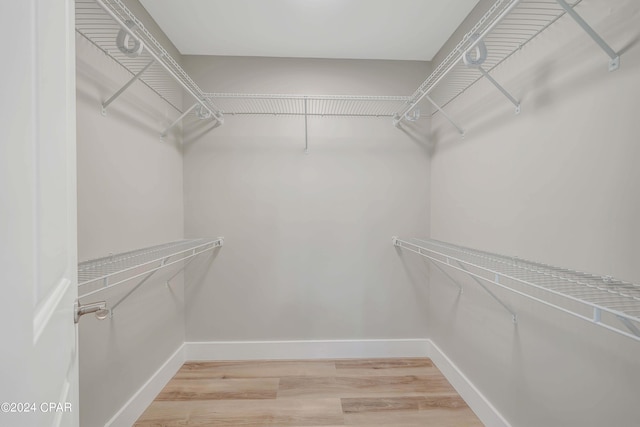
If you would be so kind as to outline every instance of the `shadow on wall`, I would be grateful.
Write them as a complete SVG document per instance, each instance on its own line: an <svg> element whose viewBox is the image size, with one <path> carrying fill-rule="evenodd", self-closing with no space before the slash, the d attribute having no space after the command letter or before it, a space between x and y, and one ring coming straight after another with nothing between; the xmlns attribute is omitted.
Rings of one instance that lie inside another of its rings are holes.
<svg viewBox="0 0 640 427"><path fill-rule="evenodd" d="M192 121L184 124L183 133L183 146L187 148L212 131L222 125L220 122L214 119L208 119L204 120Z"/></svg>
<svg viewBox="0 0 640 427"><path fill-rule="evenodd" d="M428 280L430 271L428 260L415 257L415 260L408 262L402 249L396 246L394 249L402 264L404 271L412 284L416 287L421 289L425 289L429 282ZM413 265L420 265L421 269L416 269Z"/></svg>
<svg viewBox="0 0 640 427"><path fill-rule="evenodd" d="M428 155L431 155L434 149L433 141L431 137L425 129L425 127L418 124L404 121L401 121L397 127L400 131L407 135L413 143L422 148Z"/></svg>
<svg viewBox="0 0 640 427"><path fill-rule="evenodd" d="M394 247L396 254L402 265L402 270L413 288L415 298L421 302L427 311L425 319L427 324L427 328L430 328L431 320L428 311L430 303L430 266L428 260L417 256L412 256L403 251L398 247Z"/></svg>
<svg viewBox="0 0 640 427"><path fill-rule="evenodd" d="M206 257L199 257L185 269L185 290L194 290L202 285L205 281L206 276L211 266L218 256L220 252L221 247L217 247Z"/></svg>

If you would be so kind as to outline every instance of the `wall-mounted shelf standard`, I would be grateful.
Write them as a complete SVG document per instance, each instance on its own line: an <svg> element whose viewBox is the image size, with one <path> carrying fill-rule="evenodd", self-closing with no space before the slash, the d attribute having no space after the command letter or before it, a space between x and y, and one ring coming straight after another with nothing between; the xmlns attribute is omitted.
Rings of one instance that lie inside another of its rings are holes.
<svg viewBox="0 0 640 427"><path fill-rule="evenodd" d="M443 108L484 76L515 106L516 113L520 113L520 102L513 96L490 75L495 68L512 55L565 14L569 14L602 49L609 57L609 71L617 70L619 66L619 56L581 17L574 9L582 0L498 0L418 88L405 104L395 115L394 124L398 125L401 121L412 117L411 112L422 102L427 101L431 106L433 112L438 111L464 135L464 129L444 112Z"/></svg>
<svg viewBox="0 0 640 427"><path fill-rule="evenodd" d="M96 294L134 280L139 279L138 283L116 302L110 305L109 311L113 312L120 304L158 271L173 265L187 261L182 266L167 282L168 283L198 255L211 251L223 245L224 239L220 237L213 239L194 239L178 241L83 262L78 264L79 300ZM85 305L78 303L78 307L87 307L95 304Z"/></svg>
<svg viewBox="0 0 640 427"><path fill-rule="evenodd" d="M102 110L104 114L108 106L114 101L134 82L139 81L151 89L180 113L179 119L162 132L163 136L185 116L194 110L199 118L213 118L222 123L223 115L219 110L203 93L199 87L124 4L121 0L76 0L76 31L131 73L131 78L125 85L102 104ZM191 96L195 102L192 107L183 111L181 107L183 90Z"/></svg>
<svg viewBox="0 0 640 427"><path fill-rule="evenodd" d="M478 281L487 282L514 293L636 340L640 341L640 285L624 282L608 277L601 277L548 265L471 249L434 240L413 238L405 239L394 237L393 244L398 247L418 254L436 263L469 275Z"/></svg>

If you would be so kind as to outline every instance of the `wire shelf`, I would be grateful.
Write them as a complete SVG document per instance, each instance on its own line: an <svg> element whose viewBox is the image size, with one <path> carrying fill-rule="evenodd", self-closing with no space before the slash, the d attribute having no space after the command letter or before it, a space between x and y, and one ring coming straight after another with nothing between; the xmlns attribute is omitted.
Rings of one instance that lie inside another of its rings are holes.
<svg viewBox="0 0 640 427"><path fill-rule="evenodd" d="M435 262L468 274L477 279L494 284L502 288L634 339L640 341L640 285L620 281L610 277L603 277L516 258L499 255L429 239L407 239L393 238L394 245L421 255Z"/></svg>
<svg viewBox="0 0 640 427"><path fill-rule="evenodd" d="M219 107L223 114L234 115L286 115L376 117L393 117L396 111L406 103L409 97L405 96L357 96L335 95L304 95L282 94L249 94L227 93L206 93L206 97L211 100Z"/></svg>
<svg viewBox="0 0 640 427"><path fill-rule="evenodd" d="M214 249L223 245L223 237L214 239L194 239L178 241L155 246L87 261L78 264L78 280L80 289L95 288L80 293L79 298L83 298L130 281L137 278L143 277L160 269L184 261L200 254Z"/></svg>
<svg viewBox="0 0 640 427"><path fill-rule="evenodd" d="M144 70L138 79L157 94L179 112L184 113L181 109L183 90L195 98L196 102L218 119L222 120L222 115L215 105L203 95L202 91L199 87L124 4L121 0L75 0L76 31L97 47L108 56L117 62L134 76ZM117 41L118 35L128 22L136 25L132 28L127 28L127 32L131 32L144 44L144 49L136 56L131 56L124 53L118 48ZM151 63L148 69L144 68Z"/></svg>
<svg viewBox="0 0 640 427"><path fill-rule="evenodd" d="M472 51L479 42L484 42L487 49L486 58L481 67L489 73L564 15L565 11L556 0L498 0L463 38L460 42L417 89L402 108L398 112L397 116L402 117L411 110L427 96L443 108L484 76L478 69L464 65L463 56L467 51ZM581 0L567 1L571 8L575 7ZM475 35L480 35L480 39L476 40ZM432 106L432 114L437 110Z"/></svg>

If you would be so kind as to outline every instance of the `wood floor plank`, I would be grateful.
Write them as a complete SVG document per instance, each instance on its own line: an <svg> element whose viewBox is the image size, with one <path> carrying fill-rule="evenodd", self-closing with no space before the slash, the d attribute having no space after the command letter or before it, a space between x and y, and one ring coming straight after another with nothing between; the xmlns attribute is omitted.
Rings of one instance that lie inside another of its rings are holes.
<svg viewBox="0 0 640 427"><path fill-rule="evenodd" d="M344 414L345 425L357 425L378 426L382 424L391 424L397 426L416 425L446 427L482 427L483 425L469 408L465 407L456 409L437 409L426 411L417 411L413 410L405 411L383 411L363 412L348 414Z"/></svg>
<svg viewBox="0 0 640 427"><path fill-rule="evenodd" d="M150 427L205 426L212 427L338 427L348 425L354 427L415 427L429 425L441 427L478 427L482 424L431 361L424 359L378 359L356 360L214 362L190 362L185 364L140 418L135 427Z"/></svg>
<svg viewBox="0 0 640 427"><path fill-rule="evenodd" d="M392 376L423 375L428 375L439 372L430 359L422 358L411 358L407 359L371 359L349 360L336 360L336 371L338 376L383 376L388 375Z"/></svg>
<svg viewBox="0 0 640 427"><path fill-rule="evenodd" d="M460 408L464 408L468 407L465 401L457 394L439 395L430 395L426 396L420 401L419 406L419 410L428 410L442 408L456 409Z"/></svg>
<svg viewBox="0 0 640 427"><path fill-rule="evenodd" d="M224 379L211 378L201 379L186 379L174 378L165 387L157 397L156 400L166 401L167 400L194 400L265 399L275 399L277 395L279 378Z"/></svg>
<svg viewBox="0 0 640 427"><path fill-rule="evenodd" d="M337 370L346 369L386 369L409 368L417 368L430 367L434 366L431 360L427 358L381 358L379 359L350 359L336 360L335 362Z"/></svg>
<svg viewBox="0 0 640 427"><path fill-rule="evenodd" d="M241 400L197 401L156 401L148 408L135 425L136 427L163 426L198 426L227 427L238 426L247 427L270 426L299 426L344 425L341 404L339 399L307 399L279 401L275 400Z"/></svg>
<svg viewBox="0 0 640 427"><path fill-rule="evenodd" d="M427 393L455 393L455 390L441 374L424 376L398 376L322 377L291 377L281 378L277 398L296 398L305 397L309 398L336 397L344 398L351 397L382 397L405 396L421 396Z"/></svg>
<svg viewBox="0 0 640 427"><path fill-rule="evenodd" d="M420 411L420 404L424 402L425 396L415 396L411 397L405 396L400 397L365 398L341 398L343 413L347 414L368 412L395 411Z"/></svg>
<svg viewBox="0 0 640 427"><path fill-rule="evenodd" d="M335 362L331 361L242 361L238 362L186 362L177 374L175 378L183 379L192 378L278 378L292 376L335 376L336 373Z"/></svg>

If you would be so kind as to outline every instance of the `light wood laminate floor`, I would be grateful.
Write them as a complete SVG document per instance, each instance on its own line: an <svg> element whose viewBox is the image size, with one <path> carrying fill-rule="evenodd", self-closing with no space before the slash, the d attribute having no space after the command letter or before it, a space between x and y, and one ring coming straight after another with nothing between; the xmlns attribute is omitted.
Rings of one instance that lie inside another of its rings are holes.
<svg viewBox="0 0 640 427"><path fill-rule="evenodd" d="M361 359L355 360L214 362L187 362L134 425L138 427L181 426L198 426L253 427L266 426L299 427L305 426L330 427L342 426L409 427L426 426L449 427L471 427L483 425L429 359Z"/></svg>

